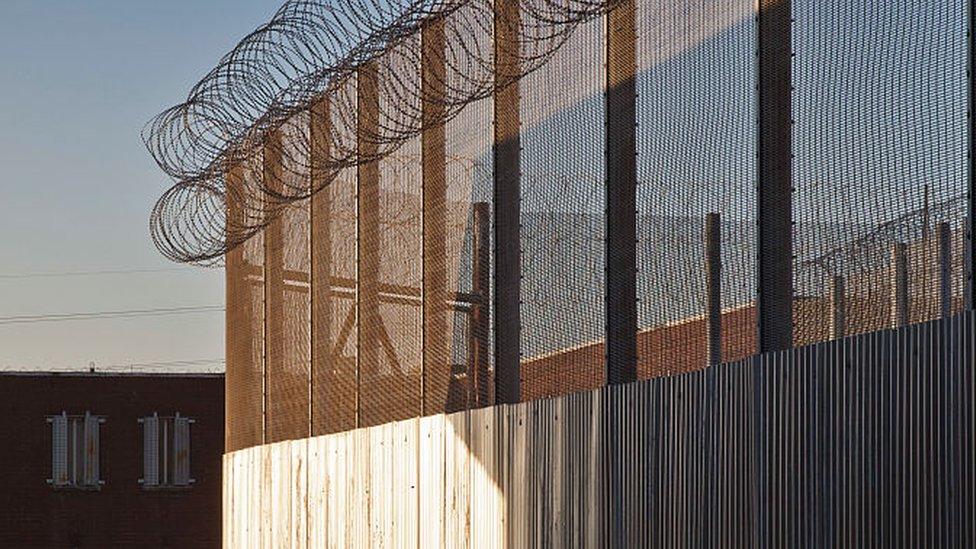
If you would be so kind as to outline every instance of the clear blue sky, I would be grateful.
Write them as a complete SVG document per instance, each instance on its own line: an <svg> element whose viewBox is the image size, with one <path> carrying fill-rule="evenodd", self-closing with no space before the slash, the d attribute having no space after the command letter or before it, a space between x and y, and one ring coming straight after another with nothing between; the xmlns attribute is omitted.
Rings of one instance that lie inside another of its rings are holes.
<svg viewBox="0 0 976 549"><path fill-rule="evenodd" d="M276 0L149 1L1 0L0 5L0 265L0 368L36 369L136 363L223 358L223 313L209 312L179 316L4 325L3 319L12 316L214 305L223 306L223 271L176 266L159 256L148 237L147 220L152 203L168 183L141 144L139 133L150 116L182 99L192 84L244 35L269 18L281 3ZM117 269L170 269L162 272L116 275L10 278L14 275Z"/></svg>

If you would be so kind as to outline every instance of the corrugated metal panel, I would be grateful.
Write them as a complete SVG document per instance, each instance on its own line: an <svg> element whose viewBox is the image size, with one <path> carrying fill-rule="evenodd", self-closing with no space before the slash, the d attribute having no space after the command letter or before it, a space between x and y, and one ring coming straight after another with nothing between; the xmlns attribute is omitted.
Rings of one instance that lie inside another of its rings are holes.
<svg viewBox="0 0 976 549"><path fill-rule="evenodd" d="M336 546L431 546L590 547L971 546L974 540L973 353L976 325L971 312L946 320L846 338L689 373L556 398L407 421L231 453L225 462L231 502L225 509L225 536L237 545L285 543L279 536L293 536L292 545L323 539ZM274 536L261 528L273 516Z"/></svg>

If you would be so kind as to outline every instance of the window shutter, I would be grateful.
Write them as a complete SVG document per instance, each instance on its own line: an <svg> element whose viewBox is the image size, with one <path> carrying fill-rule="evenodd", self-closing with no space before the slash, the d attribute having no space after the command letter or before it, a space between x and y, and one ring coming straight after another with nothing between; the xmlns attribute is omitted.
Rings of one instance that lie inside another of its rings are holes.
<svg viewBox="0 0 976 549"><path fill-rule="evenodd" d="M189 426L190 420L185 417L181 417L177 412L174 422L174 442L173 446L174 456L174 473L173 484L179 486L187 486L190 482L190 449Z"/></svg>
<svg viewBox="0 0 976 549"><path fill-rule="evenodd" d="M52 477L51 482L55 485L63 485L68 483L68 470L67 466L68 442L67 438L68 426L68 419L66 413L61 414L51 418L52 426Z"/></svg>
<svg viewBox="0 0 976 549"><path fill-rule="evenodd" d="M159 442L159 425L158 416L155 412L152 416L145 417L143 421L144 441L144 461L143 484L146 486L154 486L158 485L159 456L158 454Z"/></svg>
<svg viewBox="0 0 976 549"><path fill-rule="evenodd" d="M83 466L83 475L82 484L89 486L99 485L99 417L86 412L84 420L84 443Z"/></svg>

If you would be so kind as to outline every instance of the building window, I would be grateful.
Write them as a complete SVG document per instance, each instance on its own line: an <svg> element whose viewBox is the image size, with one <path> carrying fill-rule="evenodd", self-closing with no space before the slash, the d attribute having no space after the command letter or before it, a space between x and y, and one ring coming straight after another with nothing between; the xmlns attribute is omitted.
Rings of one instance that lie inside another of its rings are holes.
<svg viewBox="0 0 976 549"><path fill-rule="evenodd" d="M68 415L65 411L58 415L48 417L47 421L52 424L52 476L47 482L59 488L98 489L103 482L99 474L99 425L105 422L105 418L86 411L84 415Z"/></svg>
<svg viewBox="0 0 976 549"><path fill-rule="evenodd" d="M143 425L143 477L140 481L144 488L189 487L194 481L190 476L190 425L194 423L192 419L182 416L177 412L173 417L163 417L155 413L139 420Z"/></svg>

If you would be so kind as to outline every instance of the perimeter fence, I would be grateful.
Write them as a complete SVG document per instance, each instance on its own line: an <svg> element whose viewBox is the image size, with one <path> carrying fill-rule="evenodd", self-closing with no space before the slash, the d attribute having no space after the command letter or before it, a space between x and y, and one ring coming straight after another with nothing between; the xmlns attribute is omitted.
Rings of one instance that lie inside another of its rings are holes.
<svg viewBox="0 0 976 549"><path fill-rule="evenodd" d="M519 0L387 3L366 15L335 15L322 1L289 1L269 24L248 38L179 106L150 125L147 142L162 167L180 181L162 197L153 217L153 233L165 254L182 261L212 262L227 254L227 450L414 417L581 391L621 380L650 378L743 359L768 348L762 332L777 322L796 346L952 315L969 307L970 243L966 222L970 206L968 9L966 0L762 0L690 0L664 2ZM363 27L340 40L329 32L343 16ZM371 44L340 58L313 55L346 44Z"/></svg>

